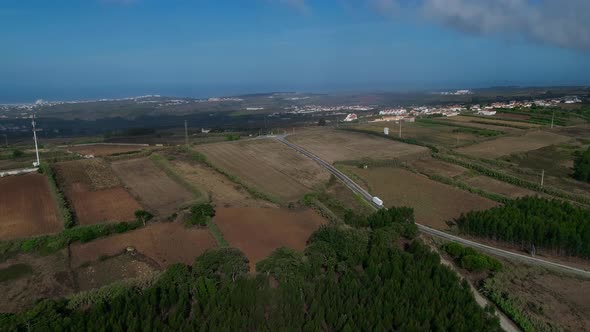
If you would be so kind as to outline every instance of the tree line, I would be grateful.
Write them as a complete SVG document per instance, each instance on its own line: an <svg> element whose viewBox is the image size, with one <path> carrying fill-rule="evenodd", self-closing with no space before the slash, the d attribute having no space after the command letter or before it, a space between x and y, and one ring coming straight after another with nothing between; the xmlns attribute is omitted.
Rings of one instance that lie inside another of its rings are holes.
<svg viewBox="0 0 590 332"><path fill-rule="evenodd" d="M377 211L355 227L347 225L324 225L311 236L304 253L285 248L277 249L271 256L257 264L257 274L250 274L247 259L241 251L231 248L209 250L195 260L192 266L179 264L169 267L154 284L144 289L130 288L107 300L98 300L81 308L72 307L68 300L45 300L24 313L0 315L0 326L7 331L239 331L382 331L387 330L410 331L500 331L499 323L491 308L483 309L477 305L466 282L461 282L456 274L440 263L440 258L416 237L417 228L413 221L413 211L407 208L393 209Z"/></svg>
<svg viewBox="0 0 590 332"><path fill-rule="evenodd" d="M590 183L590 147L585 151L576 152L574 162L574 172L573 177L578 180L585 182Z"/></svg>
<svg viewBox="0 0 590 332"><path fill-rule="evenodd" d="M576 207L569 203L553 199L552 200L536 197L525 197L508 202L504 205L483 211L472 211L462 215L454 221L462 233L508 242L529 250L545 249L561 255L569 255L590 258L590 210Z"/></svg>

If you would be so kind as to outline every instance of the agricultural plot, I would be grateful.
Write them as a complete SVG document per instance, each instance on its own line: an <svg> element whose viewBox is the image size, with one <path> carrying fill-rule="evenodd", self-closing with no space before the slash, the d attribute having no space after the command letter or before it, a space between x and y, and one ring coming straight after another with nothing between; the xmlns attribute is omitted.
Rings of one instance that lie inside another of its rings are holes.
<svg viewBox="0 0 590 332"><path fill-rule="evenodd" d="M222 208L217 210L214 220L217 225L230 245L243 251L249 260L251 272L255 270L256 263L267 257L277 248L286 247L302 251L305 247L306 242L311 234L327 221L312 210L294 211L279 209L245 208Z"/></svg>
<svg viewBox="0 0 590 332"><path fill-rule="evenodd" d="M77 222L82 225L87 225L105 222L124 221L130 221L134 219L134 212L142 208L137 202L122 186L119 180L105 161L101 159L93 159L58 163L54 167L56 171L58 181L67 198L74 210Z"/></svg>
<svg viewBox="0 0 590 332"><path fill-rule="evenodd" d="M192 264L194 259L208 249L216 247L216 241L207 229L187 228L179 223L168 222L151 224L145 227L129 232L100 239L87 243L77 243L71 246L71 266L75 268L89 262L94 262L105 256L115 256L125 252L128 247L132 247L144 256L154 261L159 267L163 269L172 264L179 263Z"/></svg>
<svg viewBox="0 0 590 332"><path fill-rule="evenodd" d="M299 199L308 192L313 191L314 187L325 182L329 177L329 173L311 160L279 142L271 139L252 140L204 145L195 148L204 154L213 165L238 178L258 190L278 197L284 201L294 201Z"/></svg>
<svg viewBox="0 0 590 332"><path fill-rule="evenodd" d="M131 152L140 151L147 147L139 145L113 144L91 144L89 145L68 146L66 150L83 155L104 156L123 153L127 153Z"/></svg>
<svg viewBox="0 0 590 332"><path fill-rule="evenodd" d="M533 131L521 136L502 137L457 149L457 152L477 157L483 158L494 159L515 153L530 151L551 145L565 142L570 139L567 137L555 134L545 131Z"/></svg>
<svg viewBox="0 0 590 332"><path fill-rule="evenodd" d="M36 302L44 298L50 298L54 299L63 297L71 294L75 292L75 283L74 278L68 267L67 250L65 249L54 254L47 256L41 256L22 254L10 258L0 264L0 271L4 272L8 269L14 269L10 276L3 273L3 279L0 283L0 312L19 312L24 309L32 307ZM15 273L14 267L19 267L20 273Z"/></svg>
<svg viewBox="0 0 590 332"><path fill-rule="evenodd" d="M430 175L434 174L452 178L456 177L463 174L468 171L466 168L453 164L442 161L432 158L424 158L413 161L408 164L408 167L418 172Z"/></svg>
<svg viewBox="0 0 590 332"><path fill-rule="evenodd" d="M413 139L425 143L433 145L449 147L454 147L466 144L472 144L483 140L472 133L458 132L453 132L456 128L436 124L422 123L418 122L410 123L403 122L402 125L402 138L409 139ZM360 125L357 129L367 130L382 134L385 126L390 129L390 136L399 137L398 124L391 122L380 122Z"/></svg>
<svg viewBox="0 0 590 332"><path fill-rule="evenodd" d="M351 167L347 167L349 171L354 173L367 182L373 191L372 193L382 199L387 207L398 206L414 207L416 222L432 227L443 230L447 228L446 222L458 217L462 213L474 210L483 210L498 205L493 201L431 180L425 177L400 168L384 168L362 169Z"/></svg>
<svg viewBox="0 0 590 332"><path fill-rule="evenodd" d="M252 197L245 189L231 181L221 174L210 168L203 165L178 160L172 162L175 169L190 183L196 187L201 188L207 193L208 197L216 206L223 207L276 207L272 203Z"/></svg>
<svg viewBox="0 0 590 332"><path fill-rule="evenodd" d="M466 124L480 124L492 126L491 129L502 130L508 130L512 128L510 126L516 127L514 129L524 129L537 128L542 125L537 124L519 121L514 121L499 119L492 117L486 117L464 116L453 116L455 117L446 118L450 121Z"/></svg>
<svg viewBox="0 0 590 332"><path fill-rule="evenodd" d="M523 188L493 179L486 176L477 176L464 179L460 179L472 187L483 190L487 192L498 194L511 198L517 198L525 196L534 196L539 194L535 192L524 188Z"/></svg>
<svg viewBox="0 0 590 332"><path fill-rule="evenodd" d="M30 174L0 178L0 240L10 239L59 232L63 227L62 223L59 219L58 212L47 178L43 175L34 173Z"/></svg>
<svg viewBox="0 0 590 332"><path fill-rule="evenodd" d="M132 191L139 201L151 211L161 216L169 216L181 207L190 203L194 198L192 194L180 184L176 182L169 177L149 159L143 158L113 162L112 167L115 172L128 188Z"/></svg>
<svg viewBox="0 0 590 332"><path fill-rule="evenodd" d="M343 131L328 129L317 129L304 131L287 137L288 140L315 154L321 158L331 163L339 161L366 159L383 160L387 159L410 160L429 153L428 149L420 146L412 145L361 133Z"/></svg>
<svg viewBox="0 0 590 332"><path fill-rule="evenodd" d="M148 278L152 275L159 269L158 265L154 263L149 259L140 254L134 253L126 253L113 257L109 257L74 269L78 291L85 291L107 285L117 281L134 278L144 279Z"/></svg>

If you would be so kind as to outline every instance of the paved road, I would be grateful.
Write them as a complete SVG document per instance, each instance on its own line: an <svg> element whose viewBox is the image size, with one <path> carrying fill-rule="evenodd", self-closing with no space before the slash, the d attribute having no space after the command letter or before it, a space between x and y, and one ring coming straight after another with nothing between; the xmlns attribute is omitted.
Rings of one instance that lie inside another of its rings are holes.
<svg viewBox="0 0 590 332"><path fill-rule="evenodd" d="M421 224L417 224L420 231L430 235L449 240L458 242L464 245L476 248L489 253L495 255L509 259L515 259L531 265L535 265L558 271L567 273L586 278L590 278L590 271L587 271L569 266L544 260L537 258L508 251L461 238L429 227ZM330 164L312 153L286 140L284 135L274 136L274 138L315 161L330 172L339 179L349 188L354 192L360 195L371 204L374 208L378 209L383 207L374 204L372 200L373 196L368 192L353 181L350 178Z"/></svg>

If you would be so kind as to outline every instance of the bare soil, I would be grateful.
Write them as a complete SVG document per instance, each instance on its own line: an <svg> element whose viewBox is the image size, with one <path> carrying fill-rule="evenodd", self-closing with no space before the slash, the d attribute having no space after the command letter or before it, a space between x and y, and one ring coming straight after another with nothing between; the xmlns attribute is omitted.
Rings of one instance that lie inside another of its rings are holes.
<svg viewBox="0 0 590 332"><path fill-rule="evenodd" d="M185 161L174 161L173 164L180 174L190 183L206 192L209 198L217 207L276 207L275 205L266 201L254 198L241 186L229 180L225 176L206 166L194 163L190 163Z"/></svg>
<svg viewBox="0 0 590 332"><path fill-rule="evenodd" d="M431 180L424 176L399 168L383 168L361 169L353 167L348 167L349 171L353 172L366 181L373 190L372 194L381 198L387 207L398 207L405 206L414 208L416 222L425 225L442 230L448 229L446 222L458 217L463 213L473 210L483 210L499 205L495 202L468 192Z"/></svg>
<svg viewBox="0 0 590 332"><path fill-rule="evenodd" d="M298 211L282 209L246 208L222 208L217 210L214 220L230 245L243 251L249 259L251 271L255 271L256 263L267 257L276 249L282 247L288 247L300 251L304 250L307 240L311 234L327 221L312 210L302 210Z"/></svg>
<svg viewBox="0 0 590 332"><path fill-rule="evenodd" d="M524 152L538 149L547 146L564 142L570 139L570 138L545 131L533 131L521 136L502 137L480 143L457 149L458 152L470 155L477 157L493 159L512 154L513 153Z"/></svg>
<svg viewBox="0 0 590 332"><path fill-rule="evenodd" d="M177 263L192 264L194 259L207 249L216 247L216 241L207 229L187 228L179 223L168 222L164 223L155 223L133 231L96 240L85 244L79 243L71 245L71 267L79 267L87 262L94 262L105 256L115 256L125 251L127 247L133 247L141 254L153 260L162 268Z"/></svg>
<svg viewBox="0 0 590 332"><path fill-rule="evenodd" d="M11 239L36 235L55 233L60 231L63 225L59 219L57 208L47 179L44 175L34 173L30 174L0 178L0 240Z"/></svg>
<svg viewBox="0 0 590 332"><path fill-rule="evenodd" d="M294 201L299 199L305 194L314 190L314 187L323 183L329 178L329 173L313 161L274 139L258 139L253 140L203 145L195 148L200 152L204 153L212 164L237 177L249 185L261 191L278 197L285 201Z"/></svg>
<svg viewBox="0 0 590 332"><path fill-rule="evenodd" d="M104 160L98 159L73 161L58 163L54 166L56 171L58 181L67 198L74 210L77 223L83 225L90 225L104 222L127 221L134 220L134 212L142 208L136 200L123 188L121 183L108 164Z"/></svg>
<svg viewBox="0 0 590 332"><path fill-rule="evenodd" d="M70 152L78 153L83 155L106 156L114 154L139 151L148 147L134 145L116 144L118 145L107 144L95 144L93 145L89 145L71 146L67 148Z"/></svg>
<svg viewBox="0 0 590 332"><path fill-rule="evenodd" d="M331 163L339 161L366 159L383 160L389 159L406 160L410 160L414 159L418 156L423 156L429 152L428 148L403 143L387 139L361 133L341 131L330 129L308 129L287 137L288 140L298 145L315 154L321 158Z"/></svg>
<svg viewBox="0 0 590 332"><path fill-rule="evenodd" d="M180 184L171 179L148 158L143 158L114 162L111 167L119 177L144 206L148 207L149 210L160 216L169 216L183 206L194 200L193 195Z"/></svg>

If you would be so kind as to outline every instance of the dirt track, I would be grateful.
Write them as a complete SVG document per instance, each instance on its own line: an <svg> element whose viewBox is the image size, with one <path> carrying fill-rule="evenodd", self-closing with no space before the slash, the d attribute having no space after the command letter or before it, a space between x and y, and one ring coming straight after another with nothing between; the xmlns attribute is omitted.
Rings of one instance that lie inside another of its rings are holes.
<svg viewBox="0 0 590 332"><path fill-rule="evenodd" d="M57 208L51 194L49 183L44 175L33 173L31 174L5 177L0 179L0 240L3 240L59 232L63 226L59 220Z"/></svg>
<svg viewBox="0 0 590 332"><path fill-rule="evenodd" d="M109 144L98 144L94 145L89 145L71 146L67 148L69 151L79 153L83 155L105 156L120 153L139 151L147 147L135 145L127 145L123 144L119 145Z"/></svg>

